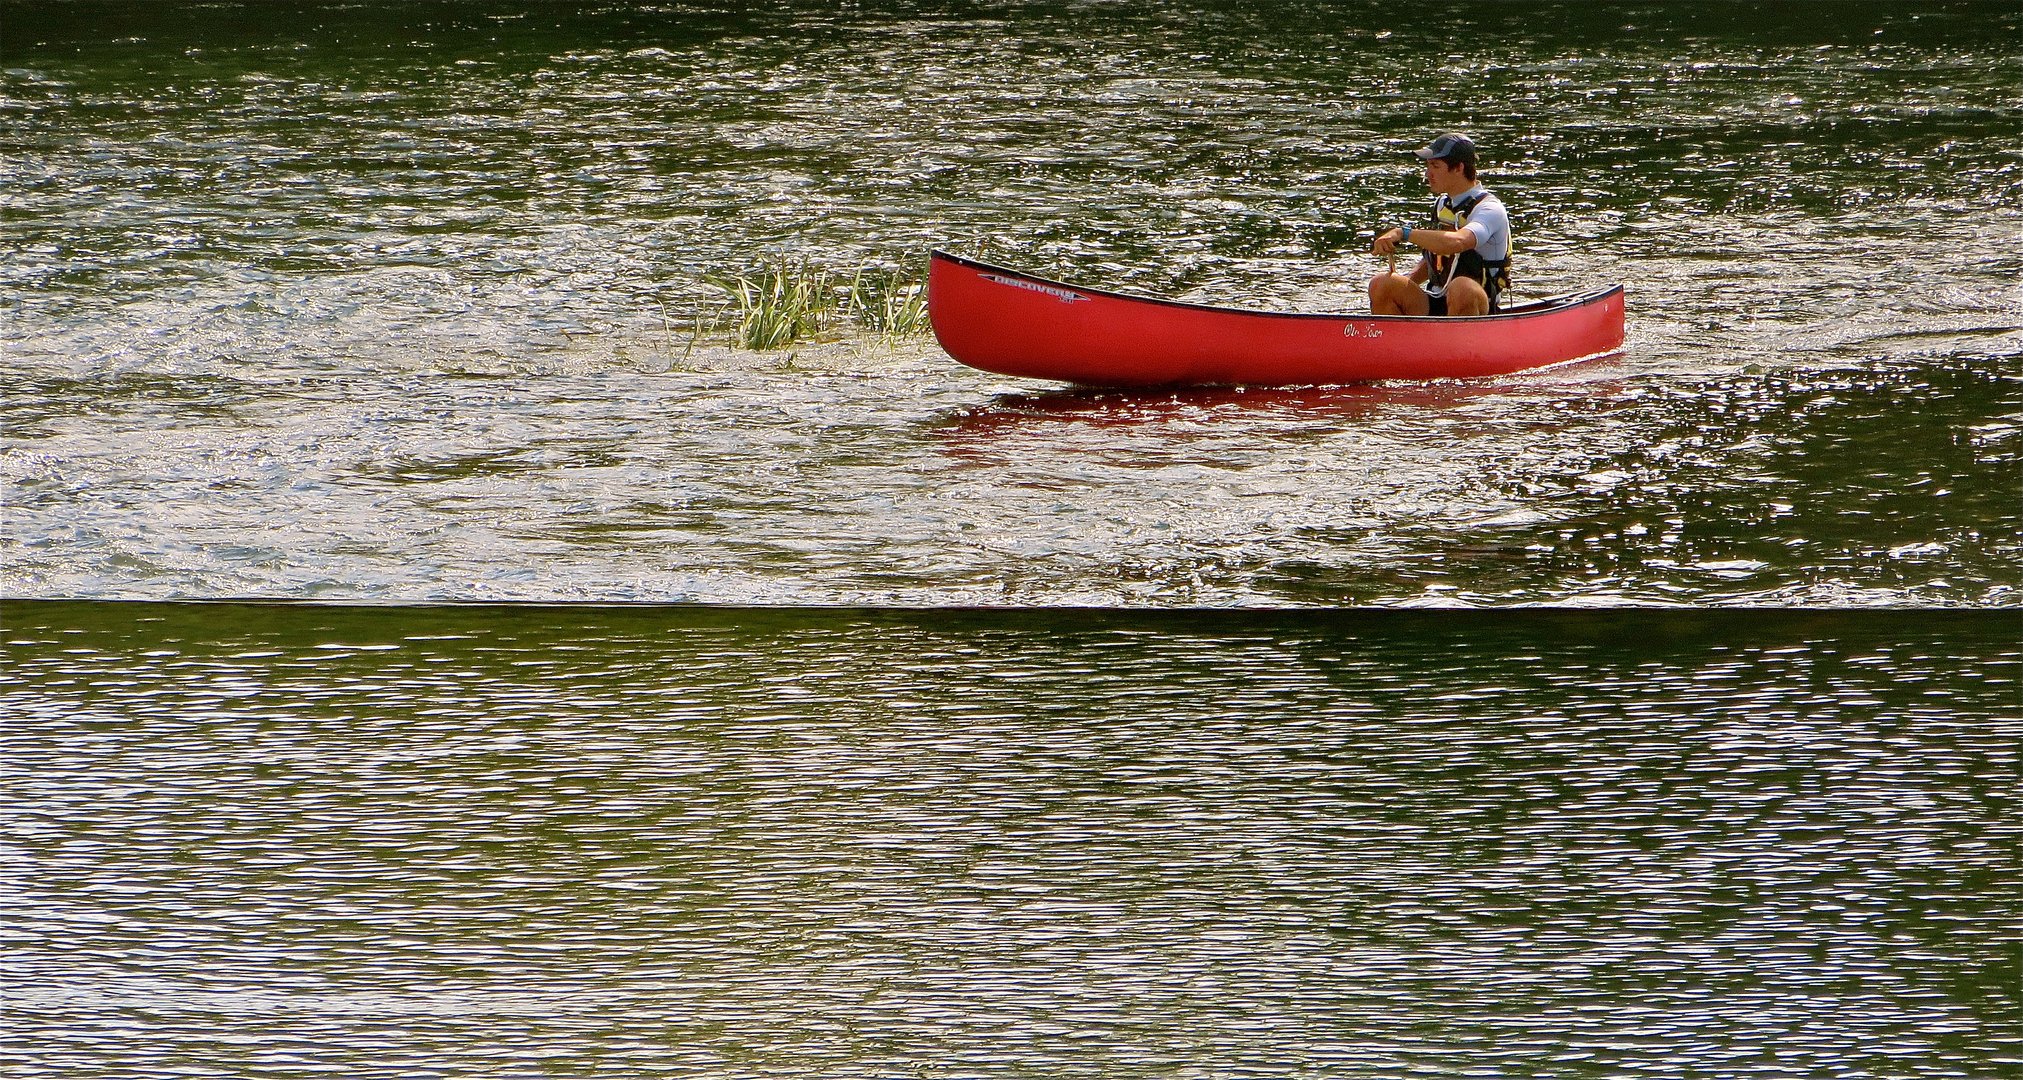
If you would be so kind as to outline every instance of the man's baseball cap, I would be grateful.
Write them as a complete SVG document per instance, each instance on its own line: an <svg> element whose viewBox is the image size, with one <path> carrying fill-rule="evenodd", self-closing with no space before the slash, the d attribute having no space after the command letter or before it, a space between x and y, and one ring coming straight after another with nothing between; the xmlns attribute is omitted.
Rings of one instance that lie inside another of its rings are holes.
<svg viewBox="0 0 2023 1080"><path fill-rule="evenodd" d="M1450 132L1439 136L1426 146L1414 151L1416 157L1428 161L1437 159L1462 162L1472 165L1477 163L1475 144L1465 135Z"/></svg>

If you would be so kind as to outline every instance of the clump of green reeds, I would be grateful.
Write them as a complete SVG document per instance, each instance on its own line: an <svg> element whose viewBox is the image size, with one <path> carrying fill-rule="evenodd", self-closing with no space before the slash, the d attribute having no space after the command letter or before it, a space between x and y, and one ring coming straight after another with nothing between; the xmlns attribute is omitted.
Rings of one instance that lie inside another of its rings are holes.
<svg viewBox="0 0 2023 1080"><path fill-rule="evenodd" d="M805 260L776 259L753 269L709 279L730 298L730 340L733 345L754 350L780 349L803 340L818 339L846 322L878 334L887 345L927 330L925 288L918 275L903 268L861 267L845 277Z"/></svg>
<svg viewBox="0 0 2023 1080"><path fill-rule="evenodd" d="M737 273L716 283L731 295L734 308L733 343L754 350L779 348L818 334L832 321L838 300L832 288L830 274L807 263L778 260L752 271Z"/></svg>
<svg viewBox="0 0 2023 1080"><path fill-rule="evenodd" d="M919 335L928 329L925 284L902 268L876 271L861 269L853 276L845 307L860 325L878 333L888 346L902 338Z"/></svg>

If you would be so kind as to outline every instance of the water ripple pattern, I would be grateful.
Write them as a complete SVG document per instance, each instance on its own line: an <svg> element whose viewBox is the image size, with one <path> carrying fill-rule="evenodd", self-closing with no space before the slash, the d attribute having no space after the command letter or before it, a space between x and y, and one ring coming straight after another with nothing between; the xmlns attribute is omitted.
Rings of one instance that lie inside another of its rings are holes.
<svg viewBox="0 0 2023 1080"><path fill-rule="evenodd" d="M2023 651L2000 613L1545 613L1485 620L1462 613L1003 613L13 604L9 605L0 766L8 872L0 1062L13 1075L111 1076L1280 1077L1983 1078L2010 1074L2023 1054L2018 991Z"/></svg>
<svg viewBox="0 0 2023 1080"><path fill-rule="evenodd" d="M2023 258L2013 241L2023 192L2023 27L2013 9L1970 3L1779 5L1528 5L1427 19L1382 5L965 3L673 4L40 4L3 0L0 143L4 150L0 595L46 598L601 599L746 603L1253 605L1773 604L2015 606L2023 558ZM1273 394L1100 395L1015 382L959 368L930 345L835 340L784 353L738 353L691 329L722 300L706 278L778 255L837 266L909 264L937 243L1097 284L1278 309L1359 308L1370 231L1424 213L1425 193L1402 150L1449 126L1473 131L1518 222L1521 294L1627 282L1631 341L1618 358L1467 385L1358 387Z"/></svg>

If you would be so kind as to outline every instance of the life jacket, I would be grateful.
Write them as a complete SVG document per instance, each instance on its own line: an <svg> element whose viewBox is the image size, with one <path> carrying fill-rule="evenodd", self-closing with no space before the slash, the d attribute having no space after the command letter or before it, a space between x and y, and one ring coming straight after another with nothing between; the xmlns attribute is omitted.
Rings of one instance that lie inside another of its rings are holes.
<svg viewBox="0 0 2023 1080"><path fill-rule="evenodd" d="M1505 259L1487 260L1476 250L1465 251L1456 256L1429 255L1431 262L1429 282L1437 282L1442 293L1455 276L1468 276L1481 283L1488 295L1490 312L1498 311L1500 294L1510 287L1509 267L1511 262L1507 245ZM1451 205L1447 195L1441 195L1435 205L1435 228L1442 231L1458 231L1464 228L1473 209L1491 193L1485 191Z"/></svg>

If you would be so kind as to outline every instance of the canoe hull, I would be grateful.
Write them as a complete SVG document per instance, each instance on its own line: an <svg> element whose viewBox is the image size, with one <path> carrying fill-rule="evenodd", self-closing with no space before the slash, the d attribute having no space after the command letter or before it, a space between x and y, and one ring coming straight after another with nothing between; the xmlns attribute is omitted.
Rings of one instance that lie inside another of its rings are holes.
<svg viewBox="0 0 2023 1080"><path fill-rule="evenodd" d="M937 251L930 259L928 309L941 348L966 365L993 373L1090 385L1328 385L1378 380L1489 377L1601 355L1618 350L1624 339L1623 287L1525 304L1493 316L1458 318L1281 313L1181 303L1070 285Z"/></svg>

